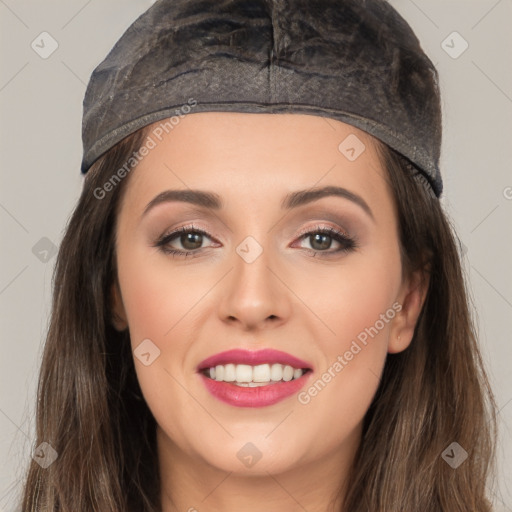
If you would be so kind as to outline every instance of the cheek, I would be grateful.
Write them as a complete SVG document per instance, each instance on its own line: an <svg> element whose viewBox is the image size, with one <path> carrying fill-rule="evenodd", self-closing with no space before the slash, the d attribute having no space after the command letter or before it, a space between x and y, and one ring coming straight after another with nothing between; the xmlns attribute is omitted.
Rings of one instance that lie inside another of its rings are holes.
<svg viewBox="0 0 512 512"><path fill-rule="evenodd" d="M188 287L185 273L174 270L165 258L153 257L140 253L135 249L130 252L119 252L118 265L119 280L121 287L124 307L128 322L137 378L147 405L159 424L165 425L166 432L173 439L179 439L185 444L187 427L201 415L201 411L190 407L190 396L184 391L183 384L187 381L183 371L186 354L194 338L189 326L194 324L195 305L209 287L195 283ZM143 347L142 343L146 343L146 352L150 353L150 364L146 365L137 358L138 347ZM179 410L181 420L177 422L172 419L170 404L173 410Z"/></svg>
<svg viewBox="0 0 512 512"><path fill-rule="evenodd" d="M337 436L342 439L362 421L377 390L387 354L387 346L390 327L399 307L395 300L401 280L401 267L398 253L391 247L387 252L356 258L335 270L329 270L330 277L322 293L309 293L309 303L314 305L312 309L325 323L317 322L315 344L319 347L323 357L316 376L298 397L298 402L307 410L306 421L314 422L316 418L330 418L320 426L321 432L316 441L322 444L329 443L328 427L334 424L338 426ZM309 292L304 287L302 294Z"/></svg>
<svg viewBox="0 0 512 512"><path fill-rule="evenodd" d="M145 249L141 250L134 249L129 252L121 252L118 262L119 281L121 285L124 306L134 347L145 338L150 338L162 349L164 343L168 343L172 339L174 345L177 333L187 322L181 323L186 317L187 321L194 314L193 307L205 286L200 286L192 279L185 280L183 275L191 276L185 272L174 269L167 259Z"/></svg>
<svg viewBox="0 0 512 512"><path fill-rule="evenodd" d="M331 358L350 349L352 340L358 340L362 343L368 342L366 352L372 352L373 346L385 343L393 319L396 315L396 310L392 307L396 300L401 283L401 266L398 248L390 246L384 249L364 252L347 257L342 263L310 271L308 281L297 281L295 289L317 318L316 329L318 343L322 344L322 352ZM383 355L381 349L375 349L379 356ZM370 347L368 340L376 341ZM320 286L311 286L316 282Z"/></svg>
<svg viewBox="0 0 512 512"><path fill-rule="evenodd" d="M342 291L337 301L332 301L337 307L331 307L331 317L335 325L335 331L342 345L349 340L358 340L364 344L370 336L375 342L373 346L386 340L391 321L395 315L395 311L392 307L398 290L400 275L400 268L388 268L385 272L380 265L354 266L347 275L339 279L344 282L339 284ZM367 347L371 348L368 343Z"/></svg>

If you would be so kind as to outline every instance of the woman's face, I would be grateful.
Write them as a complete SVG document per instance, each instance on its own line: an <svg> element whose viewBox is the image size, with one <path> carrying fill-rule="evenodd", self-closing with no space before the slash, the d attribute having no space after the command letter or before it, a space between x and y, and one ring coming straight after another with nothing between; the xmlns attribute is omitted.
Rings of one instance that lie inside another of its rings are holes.
<svg viewBox="0 0 512 512"><path fill-rule="evenodd" d="M273 474L319 464L329 472L353 455L360 438L362 421L376 391L387 353L407 348L420 307L414 290L402 279L396 216L385 173L368 134L343 123L315 116L292 114L251 114L207 112L187 115L168 133L155 124L147 142L148 152L130 176L118 217L116 245L119 289L115 296L118 328L129 327L136 370L143 395L157 422L159 450L171 461L193 461L201 467L245 474ZM253 354L270 348L282 354L261 353L260 360L221 354L238 348ZM310 193L328 187L337 194ZM211 378L201 368L217 367ZM258 385L242 385L252 378ZM220 353L220 359L205 361Z"/></svg>

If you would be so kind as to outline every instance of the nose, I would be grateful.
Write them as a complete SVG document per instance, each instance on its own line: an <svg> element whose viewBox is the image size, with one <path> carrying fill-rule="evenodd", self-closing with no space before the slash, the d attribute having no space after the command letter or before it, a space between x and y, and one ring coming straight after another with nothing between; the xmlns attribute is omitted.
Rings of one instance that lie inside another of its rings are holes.
<svg viewBox="0 0 512 512"><path fill-rule="evenodd" d="M233 256L233 269L226 278L219 308L219 314L222 321L239 325L242 330L254 330L280 326L287 321L292 309L291 297L292 293L286 286L286 276L275 258L270 258L270 251L264 249L253 262L250 258L244 259L237 251Z"/></svg>

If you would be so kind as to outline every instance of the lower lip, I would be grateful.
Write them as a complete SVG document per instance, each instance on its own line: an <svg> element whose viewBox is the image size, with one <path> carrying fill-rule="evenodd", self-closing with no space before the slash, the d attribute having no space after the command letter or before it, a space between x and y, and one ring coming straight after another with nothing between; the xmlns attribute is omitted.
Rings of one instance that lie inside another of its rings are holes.
<svg viewBox="0 0 512 512"><path fill-rule="evenodd" d="M301 377L287 382L280 382L264 386L254 387L242 387L228 382L218 381L209 378L202 374L200 376L209 392L217 399L230 405L238 407L262 407L271 405L281 401L298 392L304 386L311 372L309 371Z"/></svg>

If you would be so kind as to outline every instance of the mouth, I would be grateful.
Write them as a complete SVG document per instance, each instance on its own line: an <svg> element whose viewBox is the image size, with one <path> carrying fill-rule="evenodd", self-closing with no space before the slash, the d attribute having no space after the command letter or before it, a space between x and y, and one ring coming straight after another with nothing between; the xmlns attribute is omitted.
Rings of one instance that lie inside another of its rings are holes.
<svg viewBox="0 0 512 512"><path fill-rule="evenodd" d="M200 373L209 379L219 382L227 382L242 387L258 387L272 385L281 382L288 382L299 379L306 373L312 370L309 368L296 368L290 365L284 365L277 363L269 364L269 363L253 366L245 364L231 364L219 365L200 370Z"/></svg>
<svg viewBox="0 0 512 512"><path fill-rule="evenodd" d="M198 366L197 371L208 391L216 398L225 403L238 407L261 407L274 404L296 393L305 385L314 370L309 363L283 352L270 349L251 351L236 349L212 356L205 360Z"/></svg>

